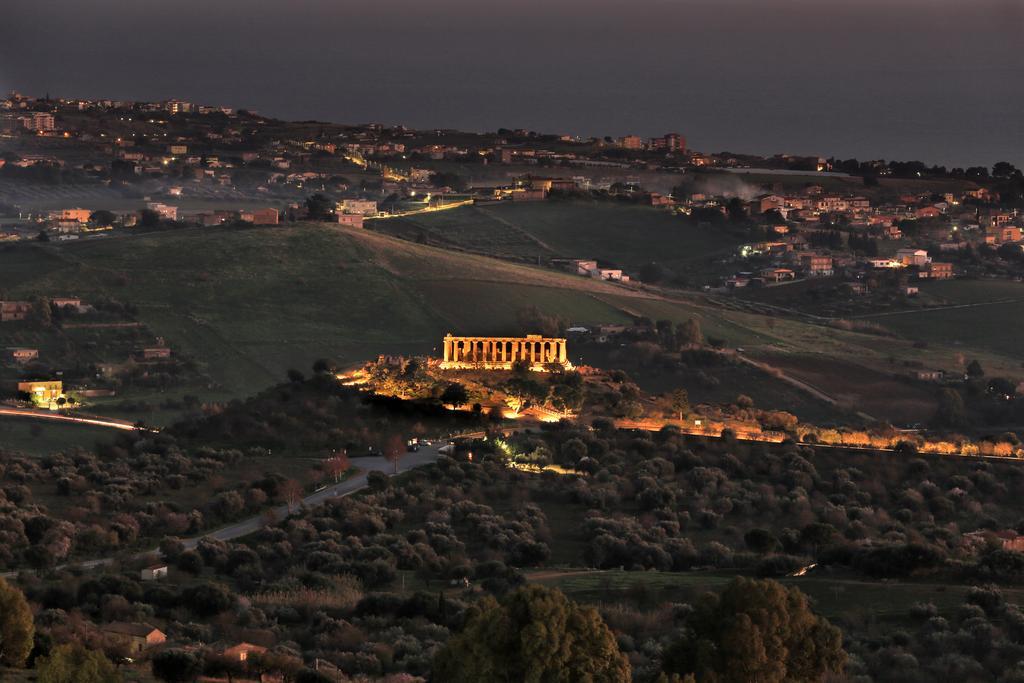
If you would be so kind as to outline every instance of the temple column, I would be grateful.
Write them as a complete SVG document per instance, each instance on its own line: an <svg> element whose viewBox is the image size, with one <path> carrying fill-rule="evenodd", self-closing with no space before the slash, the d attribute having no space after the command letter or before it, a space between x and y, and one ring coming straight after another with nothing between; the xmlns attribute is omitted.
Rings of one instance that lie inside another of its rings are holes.
<svg viewBox="0 0 1024 683"><path fill-rule="evenodd" d="M443 345L443 360L448 363L451 359L451 345L452 343L450 339L446 338Z"/></svg>
<svg viewBox="0 0 1024 683"><path fill-rule="evenodd" d="M566 343L564 340L559 343L559 362L563 363L563 364L567 362Z"/></svg>

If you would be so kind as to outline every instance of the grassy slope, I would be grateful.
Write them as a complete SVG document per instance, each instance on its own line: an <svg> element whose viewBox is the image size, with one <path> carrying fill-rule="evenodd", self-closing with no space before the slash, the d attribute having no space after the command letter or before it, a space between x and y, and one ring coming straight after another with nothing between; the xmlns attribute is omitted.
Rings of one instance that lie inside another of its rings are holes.
<svg viewBox="0 0 1024 683"><path fill-rule="evenodd" d="M290 228L186 230L54 246L34 245L0 253L0 289L15 297L72 293L88 299L104 295L138 305L141 319L175 346L206 363L225 394L248 394L278 379L289 366L305 368L317 357L330 356L349 363L385 352L430 352L446 331L484 334L516 331L516 310L531 303L547 311L593 322L624 321L627 316L593 295L632 295L617 287L567 275L420 246L371 233L328 226Z"/></svg>
<svg viewBox="0 0 1024 683"><path fill-rule="evenodd" d="M241 230L194 229L52 245L26 245L0 251L0 290L13 297L47 295L107 296L138 305L140 319L177 349L205 364L216 385L202 390L204 399L248 395L279 379L288 367L307 368L315 358L328 356L349 364L385 353L434 353L443 333L510 334L521 332L516 320L518 309L530 305L579 323L626 322L631 314L678 321L698 317L706 334L746 348L751 355L804 354L855 361L884 372L898 372L903 360L915 360L932 367L953 367L964 348L936 343L916 350L910 340L888 339L722 308L700 295L670 294L671 299L557 272L408 242L370 231L314 225ZM980 350L975 354L992 374L1019 374L1019 358ZM828 391L828 371L807 380ZM843 393L856 397L856 387L843 387ZM874 380L866 391L878 391Z"/></svg>
<svg viewBox="0 0 1024 683"><path fill-rule="evenodd" d="M682 272L712 258L731 252L739 240L718 229L692 227L679 218L649 207L593 201L550 201L539 203L507 203L477 207L470 207L406 218L400 224L383 221L371 223L374 228L405 236L420 231L439 241L447 241L471 250L501 255L594 258L634 270L651 261L660 263L675 271Z"/></svg>
<svg viewBox="0 0 1024 683"><path fill-rule="evenodd" d="M1024 347L1014 329L1019 329L1020 321L1024 315L1024 283L1003 281L954 281L923 284L922 291L931 297L951 305L964 305L965 307L934 310L926 309L869 317L874 321L905 336L926 340L931 343L941 343L962 349L964 353L974 348L1013 358L1019 364L1024 358Z"/></svg>

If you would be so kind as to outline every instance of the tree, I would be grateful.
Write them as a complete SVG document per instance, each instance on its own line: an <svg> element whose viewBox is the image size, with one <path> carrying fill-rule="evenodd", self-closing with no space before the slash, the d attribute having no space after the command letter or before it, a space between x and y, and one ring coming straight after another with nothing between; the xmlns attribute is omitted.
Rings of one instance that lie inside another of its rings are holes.
<svg viewBox="0 0 1024 683"><path fill-rule="evenodd" d="M994 164L991 174L993 178L1006 179L1011 178L1015 176L1019 176L1022 172L1009 162L1001 161Z"/></svg>
<svg viewBox="0 0 1024 683"><path fill-rule="evenodd" d="M287 504L290 512L302 501L303 487L296 479L289 479L281 484L281 495Z"/></svg>
<svg viewBox="0 0 1024 683"><path fill-rule="evenodd" d="M0 577L0 663L13 668L23 666L32 649L35 630L32 614L23 594Z"/></svg>
<svg viewBox="0 0 1024 683"><path fill-rule="evenodd" d="M90 214L90 222L99 226L110 226L116 221L116 217L114 213L108 210L101 210L103 209L94 211Z"/></svg>
<svg viewBox="0 0 1024 683"><path fill-rule="evenodd" d="M346 454L337 454L326 460L324 465L326 473L333 478L336 482L340 482L342 476L350 467L350 463Z"/></svg>
<svg viewBox="0 0 1024 683"><path fill-rule="evenodd" d="M678 388L670 394L670 404L673 411L678 415L678 419L682 420L685 413L689 412L690 408L690 404L687 391L683 388Z"/></svg>
<svg viewBox="0 0 1024 683"><path fill-rule="evenodd" d="M405 448L404 442L400 436L396 435L391 435L386 439L383 450L384 456L387 461L392 464L394 474L398 474L398 465Z"/></svg>
<svg viewBox="0 0 1024 683"><path fill-rule="evenodd" d="M37 666L39 683L119 683L122 679L114 666L101 652L89 650L77 642L60 646L53 650L50 655L39 660Z"/></svg>
<svg viewBox="0 0 1024 683"><path fill-rule="evenodd" d="M966 368L967 375L972 378L978 378L983 377L985 373L980 363L976 359L971 361Z"/></svg>
<svg viewBox="0 0 1024 683"><path fill-rule="evenodd" d="M195 680L202 671L202 662L198 657L186 651L178 649L170 649L155 654L152 659L152 672L155 677L167 683L185 683Z"/></svg>
<svg viewBox="0 0 1024 683"><path fill-rule="evenodd" d="M139 222L139 226L145 228L154 228L159 226L161 221L161 217L159 213L150 209L143 209L140 213Z"/></svg>
<svg viewBox="0 0 1024 683"><path fill-rule="evenodd" d="M612 683L625 683L631 680L631 669L627 658L620 652L615 638L595 609L573 603L561 591L531 584L509 594L499 603L488 596L470 610L464 630L450 639L434 658L433 675L435 679L453 683L541 681Z"/></svg>
<svg viewBox="0 0 1024 683"><path fill-rule="evenodd" d="M442 404L451 405L453 409L468 402L469 397L467 391L463 385L458 383L451 383L445 389L441 395L440 400Z"/></svg>
<svg viewBox="0 0 1024 683"><path fill-rule="evenodd" d="M708 594L702 597L688 622L684 634L668 647L662 657L665 673L683 675L693 674L697 680L718 683L730 681L757 681L761 683L802 682L820 681L828 672L840 672L846 661L841 631L811 611L806 596L796 588L787 588L775 581L760 581L741 577L732 581L720 595Z"/></svg>
<svg viewBox="0 0 1024 683"><path fill-rule="evenodd" d="M941 390L938 397L938 407L936 415L936 421L940 424L947 427L954 428L961 427L967 423L967 417L966 408L962 397L959 392L952 388L947 387Z"/></svg>
<svg viewBox="0 0 1024 683"><path fill-rule="evenodd" d="M331 218L334 212L334 202L328 197L321 193L315 193L307 198L305 202L308 213L308 217L313 220L327 220Z"/></svg>
<svg viewBox="0 0 1024 683"><path fill-rule="evenodd" d="M779 542L773 533L765 529L759 528L755 528L748 531L744 536L744 540L747 547L754 552L761 554L773 551L779 546Z"/></svg>
<svg viewBox="0 0 1024 683"><path fill-rule="evenodd" d="M691 345L698 346L703 343L703 336L699 322L693 318L689 318L677 327L677 337L680 344L684 346Z"/></svg>
<svg viewBox="0 0 1024 683"><path fill-rule="evenodd" d="M314 373L319 374L334 373L337 366L336 362L331 359L325 358L320 358L315 361L312 367Z"/></svg>

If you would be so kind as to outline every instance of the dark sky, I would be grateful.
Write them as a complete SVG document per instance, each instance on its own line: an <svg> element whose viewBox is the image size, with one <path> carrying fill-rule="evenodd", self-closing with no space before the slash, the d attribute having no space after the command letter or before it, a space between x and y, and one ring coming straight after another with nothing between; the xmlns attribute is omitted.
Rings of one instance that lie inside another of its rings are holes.
<svg viewBox="0 0 1024 683"><path fill-rule="evenodd" d="M0 87L33 94L148 99L176 98L250 108L279 117L489 130L504 126L589 135L685 133L693 148L706 151L789 152L865 158L912 159L952 165L986 164L1005 158L1024 166L1024 0L514 0L372 0L0 0Z"/></svg>

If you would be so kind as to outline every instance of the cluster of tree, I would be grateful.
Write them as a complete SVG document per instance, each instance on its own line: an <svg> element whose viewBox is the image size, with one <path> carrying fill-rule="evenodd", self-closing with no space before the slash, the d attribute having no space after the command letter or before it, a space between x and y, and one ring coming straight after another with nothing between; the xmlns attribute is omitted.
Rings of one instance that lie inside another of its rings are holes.
<svg viewBox="0 0 1024 683"><path fill-rule="evenodd" d="M805 447L704 443L667 431L654 435L611 430L600 424L595 432L562 426L513 438L508 446L521 452L542 452L552 461L579 471L579 475L530 474L503 467L487 443L474 444L474 461L442 459L437 465L407 474L400 483L375 475L368 494L335 500L268 526L241 544L204 540L192 551L169 539L161 549L179 572L205 578L199 583L145 585L128 578L42 580L28 588L31 599L49 610L78 610L94 620L162 618L186 636L189 621L229 623L228 613L248 627L269 633L268 641L300 643L304 654L325 658L349 673L429 672L433 661L456 680L492 665L447 653L489 649L469 634L437 652L452 629L470 634L487 627L495 609L512 609L515 602L485 603L466 613L466 603L430 596L434 587L456 581L501 597L524 581L521 569L547 563L552 545L576 538L580 553L574 563L607 568L686 570L696 566L716 566L776 577L813 561L879 578L957 571L967 579L1011 580L1024 575L1024 564L991 547L986 531L1012 526L1021 511L1011 483L1019 470L985 463L824 455ZM827 655L814 665L819 675L843 663L835 630L807 614L805 602L783 590L739 585L719 599L698 605L699 620L673 616L670 639L653 649L619 637L624 653L644 671L730 680L741 665L772 680L812 680L801 661L787 661L778 639L792 639ZM401 572L413 574L426 592L403 597L361 592L393 589ZM759 643L741 652L750 662L719 655L708 641ZM552 523L544 511L552 504L579 521L567 528ZM363 589L341 593L338 576L353 577ZM517 505L500 511L485 503L515 496ZM617 671L620 659L602 647L606 664ZM404 645L384 655L383 644L398 637ZM760 607L758 601L784 604L788 613ZM553 597L543 603L559 611L566 607ZM253 596L244 606L236 601L236 591ZM594 623L585 615L578 618L581 628Z"/></svg>

